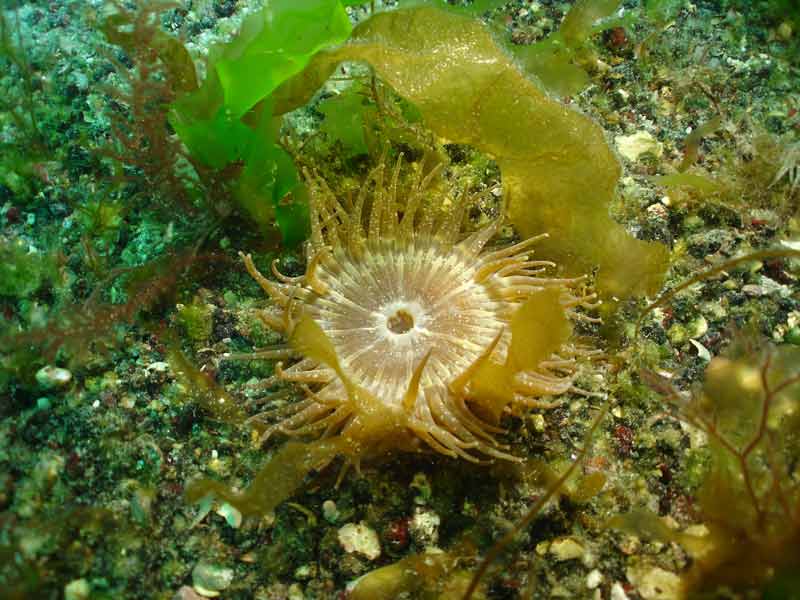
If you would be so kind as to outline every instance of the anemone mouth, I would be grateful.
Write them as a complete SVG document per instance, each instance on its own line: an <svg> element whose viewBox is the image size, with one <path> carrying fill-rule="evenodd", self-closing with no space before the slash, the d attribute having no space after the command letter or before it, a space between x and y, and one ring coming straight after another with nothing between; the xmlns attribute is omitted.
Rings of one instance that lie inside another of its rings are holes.
<svg viewBox="0 0 800 600"><path fill-rule="evenodd" d="M385 326L388 331L397 336L407 333L415 327L415 323L419 320L418 315L415 319L414 310L404 304L398 307L392 307L388 312L390 313L385 322Z"/></svg>
<svg viewBox="0 0 800 600"><path fill-rule="evenodd" d="M369 328L374 335L385 339L391 346L407 346L419 340L425 333L427 324L431 321L430 311L423 307L418 298L410 300L401 297L401 299L384 304L371 314L373 325Z"/></svg>
<svg viewBox="0 0 800 600"><path fill-rule="evenodd" d="M430 201L427 191L435 170L424 177L419 170L399 196L399 160L387 185L384 181L384 165L375 170L354 200L340 201L321 180L310 177L312 234L307 248L308 268L303 277L285 278L272 266L279 283L265 279L246 256L247 268L275 303L277 311L264 311L262 318L269 325L291 337L294 324L307 317L317 325L320 335L330 342L331 351L323 361L307 356L284 370L278 366L278 378L307 386L308 399L293 406L260 416L265 423L278 416L278 422L266 427L265 437L278 430L291 435L332 435L363 430L365 420L403 423L399 426L437 452L476 461L475 454L514 459L492 436L500 430L473 412L463 391L465 377L489 357L503 363L509 348L511 320L519 307L536 292L555 288L564 313L588 300L572 292L577 280L550 278L543 273L554 264L529 258L537 238L490 250L484 248L499 228L499 221L465 236L461 232L464 209L470 202L465 197L448 201L449 211ZM520 372L503 395L523 405L536 405L534 398L562 393L571 387L574 374L574 348L566 347L535 370ZM353 390L364 390L371 403L366 415Z"/></svg>

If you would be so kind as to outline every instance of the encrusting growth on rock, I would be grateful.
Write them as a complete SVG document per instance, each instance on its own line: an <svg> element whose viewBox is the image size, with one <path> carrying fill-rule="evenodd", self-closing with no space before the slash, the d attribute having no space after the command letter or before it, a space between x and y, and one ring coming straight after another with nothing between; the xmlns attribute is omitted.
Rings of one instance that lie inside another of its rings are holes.
<svg viewBox="0 0 800 600"><path fill-rule="evenodd" d="M248 270L272 300L272 306L259 312L263 322L287 336L291 345L250 355L265 358L302 357L289 367L277 366L275 379L302 385L306 394L305 400L259 414L253 419L264 428L263 439L278 431L291 436L340 437L353 461L394 449L414 451L421 441L436 452L477 462L488 457L515 459L497 439L499 418L506 407L541 407L553 404L539 399L564 393L572 387L578 355L588 352L571 343L571 320L581 316L572 309L591 305L593 295L580 296L576 291L585 278L563 279L546 275L553 263L531 259L532 247L543 235L495 249L485 248L500 226L499 220L466 236L461 233L464 212L470 201L465 195L435 203L432 183L439 169L423 174L421 167L401 181L401 159L392 170L379 164L354 199L339 200L322 180L308 175L312 232L307 248L307 271L300 277L284 277L273 262L274 281L260 274L249 255L243 257Z"/></svg>

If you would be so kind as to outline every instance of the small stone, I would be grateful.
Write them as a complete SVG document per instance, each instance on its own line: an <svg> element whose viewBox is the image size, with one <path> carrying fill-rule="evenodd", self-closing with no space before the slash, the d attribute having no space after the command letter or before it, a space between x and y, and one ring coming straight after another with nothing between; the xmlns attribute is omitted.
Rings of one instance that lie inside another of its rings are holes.
<svg viewBox="0 0 800 600"><path fill-rule="evenodd" d="M71 381L72 375L69 370L62 368L48 365L38 370L35 377L40 386L45 389L51 389L65 386L67 384Z"/></svg>
<svg viewBox="0 0 800 600"><path fill-rule="evenodd" d="M134 491L130 504L132 516L136 522L142 524L146 523L150 516L155 495L154 490L147 488L138 488Z"/></svg>
<svg viewBox="0 0 800 600"><path fill-rule="evenodd" d="M591 590L597 588L601 584L603 580L603 575L598 569L594 569L587 574L586 583L587 588Z"/></svg>
<svg viewBox="0 0 800 600"><path fill-rule="evenodd" d="M660 224L664 224L668 223L669 217L669 211L663 203L659 202L647 206L646 212L649 219L655 223Z"/></svg>
<svg viewBox="0 0 800 600"><path fill-rule="evenodd" d="M630 600L624 590L624 588L620 582L615 582L612 586L610 592L610 600Z"/></svg>
<svg viewBox="0 0 800 600"><path fill-rule="evenodd" d="M717 322L725 320L728 313L719 300L708 302L701 305L701 311L710 318L713 322Z"/></svg>
<svg viewBox="0 0 800 600"><path fill-rule="evenodd" d="M702 337L708 330L708 321L701 315L690 321L687 325L686 330L689 337L694 338Z"/></svg>
<svg viewBox="0 0 800 600"><path fill-rule="evenodd" d="M340 515L337 507L335 502L329 499L323 502L322 507L323 516L325 520L332 524L336 522Z"/></svg>
<svg viewBox="0 0 800 600"><path fill-rule="evenodd" d="M360 524L348 523L338 530L338 540L346 552L361 554L370 560L374 560L380 556L381 552L380 543L377 533L362 521Z"/></svg>
<svg viewBox="0 0 800 600"><path fill-rule="evenodd" d="M790 40L793 34L793 28L790 22L784 20L779 26L776 31L777 37L781 40L785 42Z"/></svg>
<svg viewBox="0 0 800 600"><path fill-rule="evenodd" d="M169 367L168 363L162 361L158 361L150 364L145 367L145 374L147 382L154 385L161 385L167 381L169 374Z"/></svg>
<svg viewBox="0 0 800 600"><path fill-rule="evenodd" d="M762 276L760 279L759 284L765 289L767 294L775 294L783 298L787 298L791 296L793 292L793 290L787 286L779 283L766 276Z"/></svg>
<svg viewBox="0 0 800 600"><path fill-rule="evenodd" d="M294 583L289 586L287 597L287 600L304 600L305 596L300 585L296 583Z"/></svg>
<svg viewBox="0 0 800 600"><path fill-rule="evenodd" d="M173 595L172 600L203 600L203 597L196 592L190 586L184 585Z"/></svg>
<svg viewBox="0 0 800 600"><path fill-rule="evenodd" d="M682 591L683 587L680 577L674 573L665 570L658 567L651 568L643 567L632 567L627 570L626 575L629 581L636 586L638 593L646 600L677 600L683 597Z"/></svg>
<svg viewBox="0 0 800 600"><path fill-rule="evenodd" d="M767 293L766 289L759 285L755 284L747 284L742 287L742 291L747 295L753 297L757 297L766 295Z"/></svg>
<svg viewBox="0 0 800 600"><path fill-rule="evenodd" d="M687 341L689 337L685 327L679 323L676 323L671 326L667 332L667 335L670 341L673 345L677 346L681 345Z"/></svg>
<svg viewBox="0 0 800 600"><path fill-rule="evenodd" d="M619 541L618 545L619 549L626 555L631 556L639 552L641 548L641 541L638 537L631 535L626 535Z"/></svg>
<svg viewBox="0 0 800 600"><path fill-rule="evenodd" d="M192 579L194 590L203 596L208 597L215 597L219 595L220 591L225 589L229 586L233 579L234 573L232 569L223 567L202 561L200 561L194 568L192 572Z"/></svg>
<svg viewBox="0 0 800 600"><path fill-rule="evenodd" d="M733 279L728 279L723 282L723 287L727 290L732 291L730 290L735 290L739 288L739 286L738 282Z"/></svg>
<svg viewBox="0 0 800 600"><path fill-rule="evenodd" d="M294 573L294 578L298 580L306 580L310 579L316 575L317 570L315 564L307 564L299 566Z"/></svg>
<svg viewBox="0 0 800 600"><path fill-rule="evenodd" d="M89 583L84 579L76 579L64 586L64 596L65 600L86 600L90 597L91 591Z"/></svg>
<svg viewBox="0 0 800 600"><path fill-rule="evenodd" d="M532 415L531 419L535 431L540 433L545 431L546 424L545 419L543 415L539 413Z"/></svg>
<svg viewBox="0 0 800 600"><path fill-rule="evenodd" d="M687 233L695 233L701 230L705 226L705 222L700 216L696 215L690 215L685 218L683 222L683 226Z"/></svg>
<svg viewBox="0 0 800 600"><path fill-rule="evenodd" d="M615 139L617 149L622 156L633 162L637 161L644 155L649 154L657 158L661 157L663 153L663 145L653 135L646 131L640 131L631 135L625 136L617 136Z"/></svg>
<svg viewBox="0 0 800 600"><path fill-rule="evenodd" d="M225 519L229 526L235 529L239 528L242 522L242 513L234 507L227 503L223 503L216 511L217 514Z"/></svg>
<svg viewBox="0 0 800 600"><path fill-rule="evenodd" d="M695 348L697 352L698 357L704 361L709 362L712 358L710 351L703 345L694 339L690 339L689 341Z"/></svg>
<svg viewBox="0 0 800 600"><path fill-rule="evenodd" d="M419 546L435 546L438 542L438 529L441 522L440 518L435 512L418 508L409 524L409 531L415 543Z"/></svg>
<svg viewBox="0 0 800 600"><path fill-rule="evenodd" d="M581 558L585 552L585 547L572 538L567 537L565 538L559 538L553 541L550 546L549 551L558 561L563 561Z"/></svg>

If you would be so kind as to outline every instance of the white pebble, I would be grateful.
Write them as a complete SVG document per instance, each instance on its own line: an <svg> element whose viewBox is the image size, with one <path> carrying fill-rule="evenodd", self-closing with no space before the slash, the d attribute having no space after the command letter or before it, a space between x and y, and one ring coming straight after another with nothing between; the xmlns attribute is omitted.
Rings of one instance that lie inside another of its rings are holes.
<svg viewBox="0 0 800 600"><path fill-rule="evenodd" d="M338 530L338 538L340 543L346 552L351 553L355 552L361 554L371 560L378 558L381 553L380 543L377 533L363 522L358 524L352 523L348 523Z"/></svg>
<svg viewBox="0 0 800 600"><path fill-rule="evenodd" d="M598 587L602 583L603 577L602 573L597 569L593 569L587 576L586 581L586 585L588 589L594 589Z"/></svg>
<svg viewBox="0 0 800 600"><path fill-rule="evenodd" d="M330 523L335 523L339 516L339 512L335 502L329 499L323 502L322 506L323 518Z"/></svg>
<svg viewBox="0 0 800 600"><path fill-rule="evenodd" d="M629 599L623 587L620 582L615 582L612 586L610 592L610 600L629 600Z"/></svg>
<svg viewBox="0 0 800 600"><path fill-rule="evenodd" d="M35 376L36 380L43 388L48 389L64 386L71 381L72 375L69 370L62 368L48 365L38 370Z"/></svg>

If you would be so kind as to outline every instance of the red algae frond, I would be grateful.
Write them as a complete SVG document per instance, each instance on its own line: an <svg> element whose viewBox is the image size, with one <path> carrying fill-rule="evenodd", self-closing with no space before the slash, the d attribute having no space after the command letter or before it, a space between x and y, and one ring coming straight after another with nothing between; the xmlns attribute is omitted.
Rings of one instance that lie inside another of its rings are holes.
<svg viewBox="0 0 800 600"><path fill-rule="evenodd" d="M582 352L570 343L572 308L590 303L592 296L580 297L574 292L583 279L560 279L546 275L553 263L531 259L532 248L543 235L493 250L485 247L500 226L498 221L465 237L461 232L466 198L450 198L446 208L431 201L432 180L439 174L436 169L424 176L420 168L401 186L401 160L389 174L384 164L376 168L355 198L341 202L321 180L310 176L312 233L307 248L307 272L291 279L272 267L278 282L266 279L246 255L245 264L274 304L262 312L263 321L286 336L301 359L287 368L277 365L277 379L303 385L307 398L293 405L256 416L265 426L264 438L277 431L290 435L341 436L348 440L355 460L393 449L414 450L422 443L442 454L474 461L489 457L515 459L496 439L498 417L507 406L539 406L541 397L560 395L572 388L576 356Z"/></svg>

